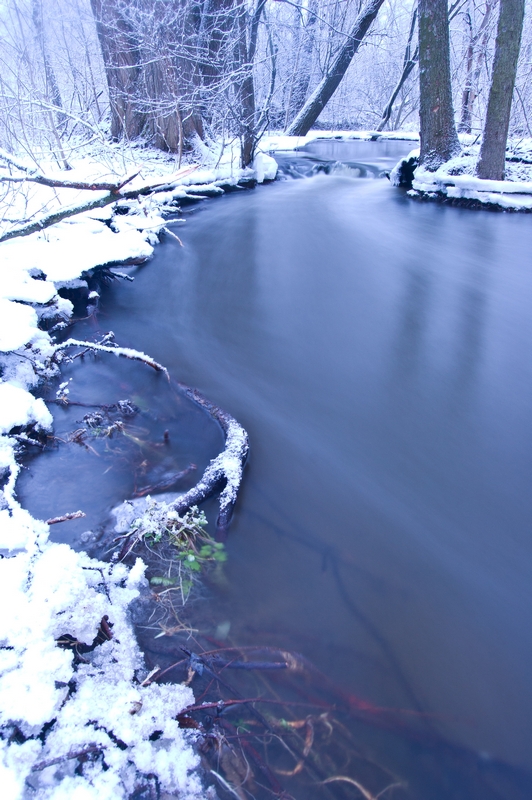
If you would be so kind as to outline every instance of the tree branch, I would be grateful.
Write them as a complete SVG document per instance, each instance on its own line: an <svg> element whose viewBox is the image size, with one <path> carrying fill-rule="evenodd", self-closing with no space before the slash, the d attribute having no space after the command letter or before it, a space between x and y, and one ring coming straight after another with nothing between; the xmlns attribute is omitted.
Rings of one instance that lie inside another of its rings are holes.
<svg viewBox="0 0 532 800"><path fill-rule="evenodd" d="M121 199L133 199L139 196L157 191L170 190L176 186L180 180L198 168L195 164L194 166L185 168L164 181L160 181L156 183L148 183L137 189L121 192L122 187L133 179L135 175L126 178L121 183L112 185L114 190L107 194L91 200L87 200L75 205L65 206L53 212L39 216L32 221L15 227L4 233L0 237L0 243L16 237L27 236L47 228L69 217L97 208L102 207ZM80 188L80 186L66 185L68 181L57 184L66 188ZM81 188L95 189L98 184L88 184ZM10 163L16 166L16 159L10 158ZM5 157L0 152L0 158Z"/></svg>
<svg viewBox="0 0 532 800"><path fill-rule="evenodd" d="M141 361L159 372L163 372L169 380L169 375L166 368L142 352L127 348L106 345L73 339L68 340L55 346L55 352L65 349L72 346L84 347L88 349L112 354L118 357L121 356L133 360ZM106 340L112 341L112 334L107 334Z"/></svg>

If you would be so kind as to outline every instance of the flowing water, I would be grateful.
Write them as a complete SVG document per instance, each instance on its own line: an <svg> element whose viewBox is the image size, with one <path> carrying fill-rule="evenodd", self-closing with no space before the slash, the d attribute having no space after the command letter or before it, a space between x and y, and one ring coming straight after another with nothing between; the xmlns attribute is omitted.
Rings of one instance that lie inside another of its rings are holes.
<svg viewBox="0 0 532 800"><path fill-rule="evenodd" d="M450 742L471 749L486 766L501 760L518 769L519 798L532 796L532 624L532 491L532 326L531 217L472 211L413 201L384 179L352 178L360 163L377 176L411 146L398 142L390 154L371 143L319 143L305 153L279 160L308 175L308 164L339 162L348 165L302 180L285 180L253 192L245 191L197 206L178 230L185 248L166 238L149 265L136 271L135 282L108 291L99 320L101 330L113 329L120 344L138 348L164 363L177 379L194 386L239 419L249 432L252 450L228 545L227 587L214 591L213 615L239 644L260 642L300 651L338 684L380 706L423 710L433 715L431 724ZM36 459L20 484L21 497L40 516L81 508L91 477L80 472L81 493L60 508L50 486L43 505L45 459ZM194 459L200 468L219 448L220 439L187 408L181 420L191 439L206 434L198 455L187 445L178 448L181 468ZM124 487L111 472L99 479L109 490L101 506L123 498ZM416 768L413 754L394 756L411 780ZM443 778L423 796L450 798ZM157 395L160 380L143 375L144 389ZM79 387L79 399L92 380L101 388L107 379L95 376ZM131 396L132 372L117 383Z"/></svg>

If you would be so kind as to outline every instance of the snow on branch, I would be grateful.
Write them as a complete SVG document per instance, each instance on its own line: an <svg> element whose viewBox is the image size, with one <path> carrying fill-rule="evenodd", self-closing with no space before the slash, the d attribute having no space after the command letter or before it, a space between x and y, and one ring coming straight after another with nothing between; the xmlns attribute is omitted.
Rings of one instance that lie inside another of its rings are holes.
<svg viewBox="0 0 532 800"><path fill-rule="evenodd" d="M141 361L159 372L163 372L169 381L169 374L166 368L142 352L129 348L124 348L113 345L107 345L100 343L95 343L86 341L82 341L70 338L66 341L55 346L55 352L63 350L69 347L74 346L86 348L86 352L91 350L110 353L118 357L121 356L133 360ZM111 331L105 336L105 341L112 342L114 335Z"/></svg>
<svg viewBox="0 0 532 800"><path fill-rule="evenodd" d="M119 200L128 200L157 191L168 190L176 187L182 179L198 168L197 165L181 169L177 173L162 180L147 182L136 188L123 192L122 188L138 177L139 171L114 183L101 181L87 182L78 182L52 178L30 168L13 156L0 149L0 160L24 173L24 176L13 176L0 173L0 181L19 183L34 182L51 188L74 189L84 191L103 191L108 192L95 198L85 199L75 204L63 206L52 212L39 214L32 219L14 227L0 235L0 243L18 237L31 235L75 215L108 205Z"/></svg>
<svg viewBox="0 0 532 800"><path fill-rule="evenodd" d="M120 195L109 193L109 194L87 201L74 205L64 206L56 211L46 214L41 214L37 216L31 221L14 227L0 235L0 243L18 237L27 236L44 229L65 219L80 213L108 205L121 197Z"/></svg>

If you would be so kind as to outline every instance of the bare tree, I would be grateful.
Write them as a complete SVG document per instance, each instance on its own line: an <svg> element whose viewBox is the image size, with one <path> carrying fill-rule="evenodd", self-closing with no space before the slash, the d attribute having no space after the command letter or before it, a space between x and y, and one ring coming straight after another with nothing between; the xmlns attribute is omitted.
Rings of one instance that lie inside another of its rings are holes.
<svg viewBox="0 0 532 800"><path fill-rule="evenodd" d="M338 87L361 43L375 19L384 0L368 0L362 8L345 42L334 59L326 74L289 127L287 131L288 135L306 135L319 116Z"/></svg>
<svg viewBox="0 0 532 800"><path fill-rule="evenodd" d="M417 14L417 6L415 6L412 13L411 21L408 39L403 60L402 72L398 81L384 109L380 123L377 127L377 131L382 131L388 122L391 116L394 104L402 88L418 62L419 54L419 48L417 45L412 53L412 44L416 28Z"/></svg>
<svg viewBox="0 0 532 800"><path fill-rule="evenodd" d="M505 156L513 94L522 33L525 5L525 0L500 0L500 10L490 92L477 173L480 178L499 180L503 180L505 173Z"/></svg>
<svg viewBox="0 0 532 800"><path fill-rule="evenodd" d="M129 138L137 138L142 132L144 125L144 119L137 105L138 85L140 81L141 65L140 46L133 27L124 12L124 4L119 0L90 0L96 24L98 36L101 47L108 87L111 113L111 134L116 140L125 135Z"/></svg>
<svg viewBox="0 0 532 800"><path fill-rule="evenodd" d="M237 101L238 115L237 120L238 130L241 141L241 163L244 168L252 162L256 143L256 106L253 67L257 46L259 24L267 0L258 0L251 14L243 2L237 10L237 40L235 48L235 68L232 80Z"/></svg>
<svg viewBox="0 0 532 800"><path fill-rule="evenodd" d="M306 10L300 7L295 9L296 22L294 42L296 50L294 68L286 105L284 128L287 128L290 123L297 115L306 101L312 74L312 63L315 46L316 36L318 5L318 0L309 0Z"/></svg>
<svg viewBox="0 0 532 800"><path fill-rule="evenodd" d="M474 102L478 93L478 83L484 55L486 51L489 34L489 24L493 10L498 0L487 0L481 20L476 31L474 27L474 10L471 6L471 1L464 15L468 36L468 42L466 56L466 75L462 95L460 121L458 128L459 132L471 133L472 129L473 109Z"/></svg>
<svg viewBox="0 0 532 800"><path fill-rule="evenodd" d="M450 64L448 11L447 0L418 0L419 28L420 119L420 163L430 170L435 170L443 163L461 151L455 127L452 99Z"/></svg>

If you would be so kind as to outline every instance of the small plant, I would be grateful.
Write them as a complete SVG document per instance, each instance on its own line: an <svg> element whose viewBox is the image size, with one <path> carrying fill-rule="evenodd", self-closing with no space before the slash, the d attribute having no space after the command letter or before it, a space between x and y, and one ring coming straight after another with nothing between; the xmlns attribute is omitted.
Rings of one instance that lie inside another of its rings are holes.
<svg viewBox="0 0 532 800"><path fill-rule="evenodd" d="M165 503L159 503L148 496L146 512L132 523L132 533L136 534L137 541L141 538L149 549L155 546L164 546L158 548L158 553L164 560L168 568L165 576L155 575L150 580L151 585L166 588L179 588L186 596L190 590L192 574L198 573L208 566L225 562L227 558L224 545L213 540L206 530L207 520L204 513L195 506L181 516ZM173 567L178 566L177 575L172 575Z"/></svg>

